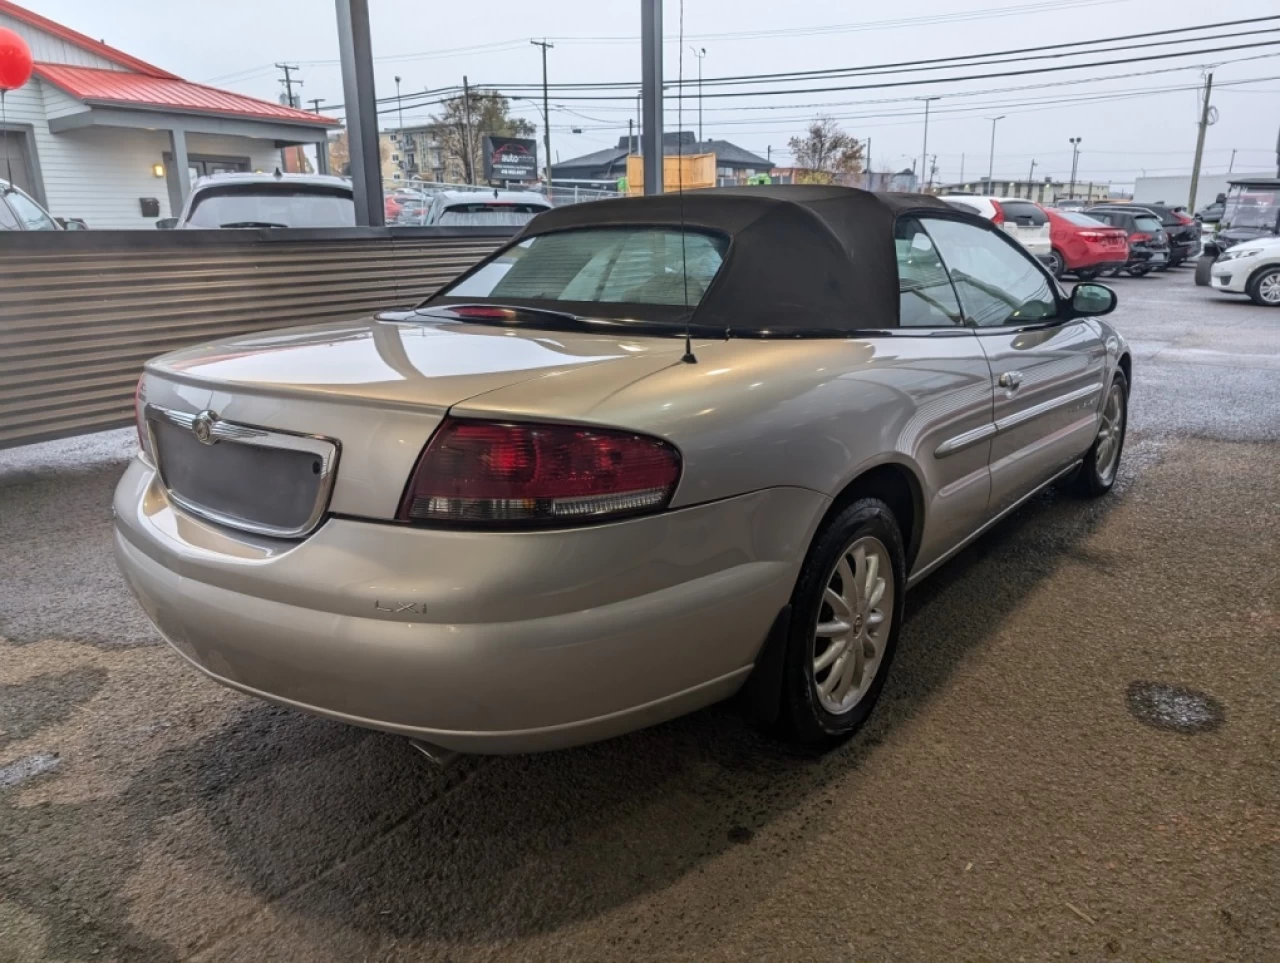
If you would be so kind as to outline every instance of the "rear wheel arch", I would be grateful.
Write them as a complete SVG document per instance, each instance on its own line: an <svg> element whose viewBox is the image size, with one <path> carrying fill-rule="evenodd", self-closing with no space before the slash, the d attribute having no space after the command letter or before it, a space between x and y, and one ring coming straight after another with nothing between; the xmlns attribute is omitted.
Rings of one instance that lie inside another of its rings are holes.
<svg viewBox="0 0 1280 963"><path fill-rule="evenodd" d="M848 482L836 496L816 529L815 537L823 531L828 521L857 499L870 497L879 499L889 506L897 521L905 543L907 572L911 571L922 537L925 515L922 485L914 469L900 462L888 461L866 468Z"/></svg>

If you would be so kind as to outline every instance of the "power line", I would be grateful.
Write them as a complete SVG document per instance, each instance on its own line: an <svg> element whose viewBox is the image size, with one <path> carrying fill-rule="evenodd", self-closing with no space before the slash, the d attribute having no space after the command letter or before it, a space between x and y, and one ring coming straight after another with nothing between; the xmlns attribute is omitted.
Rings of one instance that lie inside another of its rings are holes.
<svg viewBox="0 0 1280 963"><path fill-rule="evenodd" d="M813 70L733 75L705 79L706 86L725 86L807 79L833 79L838 77L913 72L910 68L928 70L987 65L983 61L994 63L1017 62L1116 52L1182 43L1194 43L1277 32L1280 28L1242 31L1218 36L1176 38L1089 51L1082 48L1151 38L1277 21L1280 15L1266 16L1079 41L1000 50L982 53L874 64L857 67L826 68ZM634 90L636 81L603 81L597 82L562 83L551 86L558 90L592 90L619 89ZM536 84L512 83L485 84L505 89L536 88ZM665 83L668 87L680 85L678 81ZM996 60L1005 57L1014 57L1010 60ZM1046 51L1067 51L1052 54Z"/></svg>

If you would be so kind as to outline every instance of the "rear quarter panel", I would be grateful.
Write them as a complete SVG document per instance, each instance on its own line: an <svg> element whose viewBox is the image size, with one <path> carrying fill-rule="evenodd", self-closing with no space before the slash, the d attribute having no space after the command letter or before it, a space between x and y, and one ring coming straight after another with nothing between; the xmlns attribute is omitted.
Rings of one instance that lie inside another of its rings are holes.
<svg viewBox="0 0 1280 963"><path fill-rule="evenodd" d="M973 445L940 461L933 456L940 443L991 421L990 370L972 333L958 330L943 336L889 336L860 339L706 342L695 344L696 364L675 363L621 387L609 371L585 369L515 385L474 397L452 409L455 415L569 421L623 427L664 437L681 449L684 470L672 507L708 502L766 488L791 486L809 489L834 498L860 473L885 461L902 465L916 476L926 513L918 563L981 524L988 500L987 443Z"/></svg>

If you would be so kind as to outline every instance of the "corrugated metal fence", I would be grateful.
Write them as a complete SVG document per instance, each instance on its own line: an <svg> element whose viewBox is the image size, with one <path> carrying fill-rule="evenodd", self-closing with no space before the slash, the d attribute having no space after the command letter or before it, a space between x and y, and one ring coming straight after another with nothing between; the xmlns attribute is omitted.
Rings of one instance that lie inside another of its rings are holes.
<svg viewBox="0 0 1280 963"><path fill-rule="evenodd" d="M215 338L292 325L350 318L387 308L413 305L509 238L514 229L350 229L308 231L0 232L0 448L130 424L134 386L144 361L160 353Z"/></svg>

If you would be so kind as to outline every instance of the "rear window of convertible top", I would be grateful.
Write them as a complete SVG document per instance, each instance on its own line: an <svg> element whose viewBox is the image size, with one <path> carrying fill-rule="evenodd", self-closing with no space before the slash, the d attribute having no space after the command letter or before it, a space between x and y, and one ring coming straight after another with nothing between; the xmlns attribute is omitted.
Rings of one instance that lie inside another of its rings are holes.
<svg viewBox="0 0 1280 963"><path fill-rule="evenodd" d="M573 229L530 237L508 249L469 276L440 292L440 296L494 301L523 300L675 306L697 306L720 269L729 243L723 235L690 230L682 231L674 227L621 227Z"/></svg>

